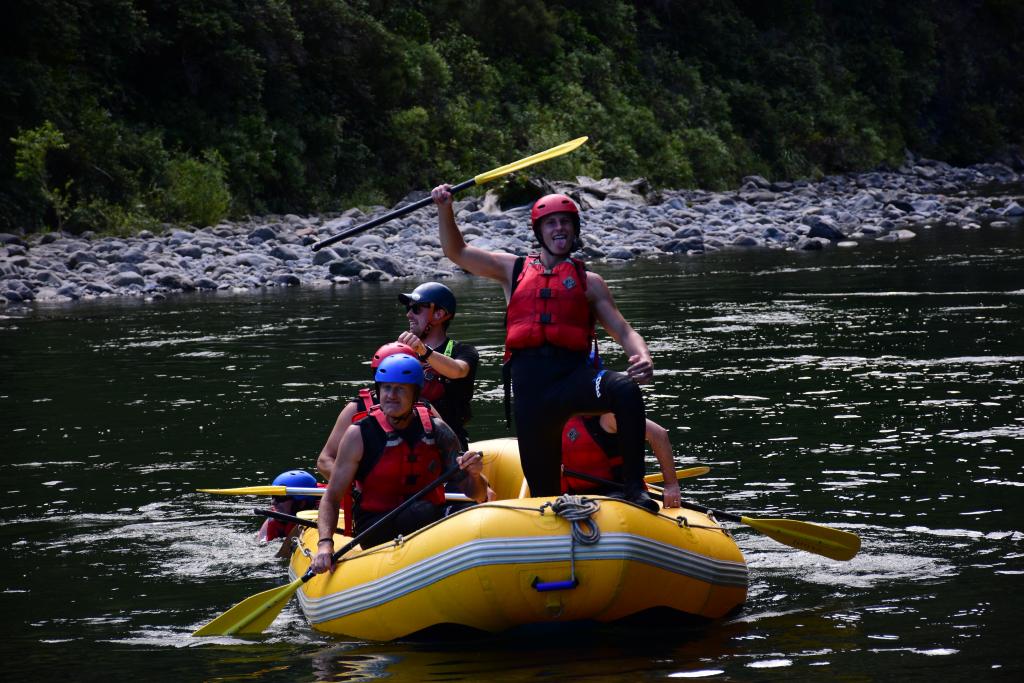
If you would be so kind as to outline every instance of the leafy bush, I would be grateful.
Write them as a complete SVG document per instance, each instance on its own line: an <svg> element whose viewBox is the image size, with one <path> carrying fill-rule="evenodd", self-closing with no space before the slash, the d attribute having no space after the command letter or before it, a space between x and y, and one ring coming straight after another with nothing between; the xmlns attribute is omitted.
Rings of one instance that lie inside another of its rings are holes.
<svg viewBox="0 0 1024 683"><path fill-rule="evenodd" d="M225 160L216 150L205 150L200 160L187 155L176 156L167 165L167 186L163 199L168 218L199 226L212 225L227 217L231 197L225 178Z"/></svg>
<svg viewBox="0 0 1024 683"><path fill-rule="evenodd" d="M90 0L16 0L4 9L12 27L0 76L0 159L15 159L0 165L0 228L43 226L120 231L158 218L212 224L228 213L337 211L349 202L386 203L444 180L455 182L586 133L591 144L527 172L548 177L644 176L663 186L729 187L749 173L784 179L861 169L901 158L904 148L963 164L1024 140L1024 3L1005 0L892 2L746 2L586 0L406 0L345 2L304 0L142 3Z"/></svg>
<svg viewBox="0 0 1024 683"><path fill-rule="evenodd" d="M35 208L34 214L37 219L41 219L43 211L51 210L56 218L56 228L61 229L68 210L70 188L73 181L67 180L62 188L51 186L50 178L46 163L49 152L56 150L66 150L69 146L61 132L48 120L36 128L20 131L11 141L15 148L15 177L27 187L31 201Z"/></svg>

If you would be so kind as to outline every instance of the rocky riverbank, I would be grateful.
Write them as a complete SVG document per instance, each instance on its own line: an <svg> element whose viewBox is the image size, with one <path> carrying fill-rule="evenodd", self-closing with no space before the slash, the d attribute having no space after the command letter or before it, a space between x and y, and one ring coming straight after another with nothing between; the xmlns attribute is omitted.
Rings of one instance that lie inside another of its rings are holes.
<svg viewBox="0 0 1024 683"><path fill-rule="evenodd" d="M759 176L748 176L738 190L715 192L683 190L651 192L643 181L577 179L576 183L555 182L541 189L572 194L584 207L584 251L588 259L624 260L682 253L694 256L723 249L764 248L808 250L856 246L861 240L900 241L912 239L918 231L936 226L1020 230L1024 219L1024 170L997 163L960 168L910 155L899 169L828 177L818 182L769 182ZM368 214L354 208L336 216L270 216L193 230L171 229L161 235L144 231L130 238L50 233L22 236L0 232L0 307L114 296L165 297L168 293L201 290L240 290L276 286L336 286L358 281L374 282L394 278L439 279L461 272L441 254L434 211L430 207L314 253L311 244L389 210L381 207ZM456 202L458 222L468 242L478 247L524 254L534 248L526 206L502 210L493 194ZM994 186L1017 188L994 195L987 190Z"/></svg>

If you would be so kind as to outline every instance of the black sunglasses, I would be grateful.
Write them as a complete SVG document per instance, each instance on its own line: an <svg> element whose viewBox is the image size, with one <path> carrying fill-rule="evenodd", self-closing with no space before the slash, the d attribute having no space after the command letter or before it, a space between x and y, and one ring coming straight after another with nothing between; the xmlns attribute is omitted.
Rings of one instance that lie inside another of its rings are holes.
<svg viewBox="0 0 1024 683"><path fill-rule="evenodd" d="M432 305L428 303L413 303L406 305L406 310L409 311L411 310L414 314L420 314L424 308Z"/></svg>

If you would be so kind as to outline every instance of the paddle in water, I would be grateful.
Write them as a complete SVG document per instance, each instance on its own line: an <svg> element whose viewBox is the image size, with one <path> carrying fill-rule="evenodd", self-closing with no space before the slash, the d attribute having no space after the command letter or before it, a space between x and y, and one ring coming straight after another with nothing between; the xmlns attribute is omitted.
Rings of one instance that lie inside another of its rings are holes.
<svg viewBox="0 0 1024 683"><path fill-rule="evenodd" d="M797 520L775 519L757 519L705 507L698 504L683 502L680 507L711 515L718 519L746 525L785 545L833 559L843 561L852 559L860 549L861 543L860 539L856 534L821 525ZM621 487L621 484L567 469L564 473L573 477L613 487ZM653 490L654 495L660 495L657 490Z"/></svg>
<svg viewBox="0 0 1024 683"><path fill-rule="evenodd" d="M236 605L192 634L194 636L213 636L243 634L259 634L272 623L296 591L315 575L310 568L305 574L286 585L271 589L249 597ZM362 532L353 537L351 541L333 554L332 562L336 563L365 537L379 527L403 512L437 487L442 485L459 472L459 465L455 464L440 476Z"/></svg>

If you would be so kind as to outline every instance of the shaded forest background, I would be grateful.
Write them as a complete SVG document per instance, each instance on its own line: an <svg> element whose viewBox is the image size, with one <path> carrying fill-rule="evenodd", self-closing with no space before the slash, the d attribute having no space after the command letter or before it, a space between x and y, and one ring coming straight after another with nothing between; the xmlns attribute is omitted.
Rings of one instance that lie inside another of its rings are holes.
<svg viewBox="0 0 1024 683"><path fill-rule="evenodd" d="M1024 3L1013 0L828 1L576 0L176 0L15 0L7 2L0 43L0 229L137 230L164 222L213 223L227 215L321 212L398 200L412 190L463 179L578 136L591 135L590 144L537 170L546 176L645 177L660 187L722 189L755 172L771 179L792 179L900 163L906 149L959 164L978 162L1022 143L1024 126Z"/></svg>

